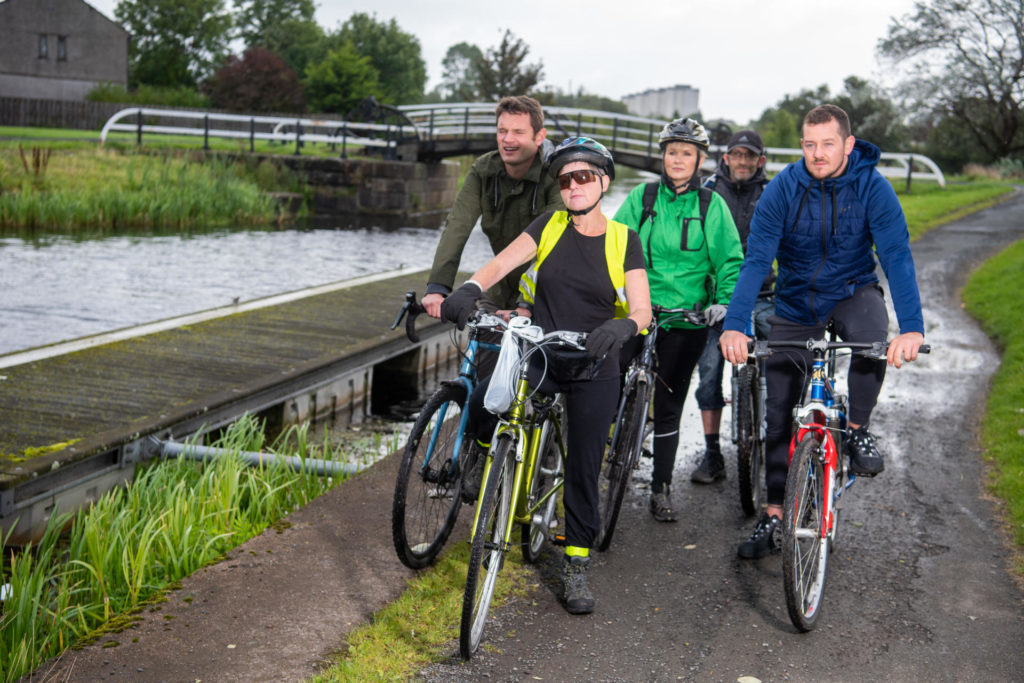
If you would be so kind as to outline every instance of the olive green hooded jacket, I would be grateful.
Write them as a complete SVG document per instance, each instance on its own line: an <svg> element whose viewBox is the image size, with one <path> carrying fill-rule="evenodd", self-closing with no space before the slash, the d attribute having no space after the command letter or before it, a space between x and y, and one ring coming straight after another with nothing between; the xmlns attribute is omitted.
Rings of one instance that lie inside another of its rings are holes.
<svg viewBox="0 0 1024 683"><path fill-rule="evenodd" d="M513 179L507 173L499 152L495 150L479 157L472 166L449 214L437 248L428 282L427 293L449 293L453 287L464 247L478 219L494 253L498 253L510 244L537 217L545 212L564 209L556 180L544 172L540 150L523 179ZM518 297L518 282L525 266L509 274L488 291L489 295L501 308L514 308Z"/></svg>

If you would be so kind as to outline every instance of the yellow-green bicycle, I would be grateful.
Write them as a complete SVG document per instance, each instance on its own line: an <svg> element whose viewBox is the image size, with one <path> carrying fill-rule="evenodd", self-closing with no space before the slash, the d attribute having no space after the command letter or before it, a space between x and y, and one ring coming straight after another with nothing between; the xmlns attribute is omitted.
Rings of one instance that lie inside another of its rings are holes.
<svg viewBox="0 0 1024 683"><path fill-rule="evenodd" d="M515 352L518 360L503 381L511 394L507 410L501 414L488 455L474 518L472 545L464 594L460 633L460 653L468 660L479 647L498 575L515 542L513 538L518 531L524 560L530 563L536 562L545 541L550 538L557 523L557 495L563 483L566 451L562 419L564 411L561 394L543 395L533 390L527 380L527 372L533 355L553 346L582 350L586 337L583 333L559 331L545 333L526 318L511 318L501 345ZM502 363L500 359L491 384L498 382Z"/></svg>

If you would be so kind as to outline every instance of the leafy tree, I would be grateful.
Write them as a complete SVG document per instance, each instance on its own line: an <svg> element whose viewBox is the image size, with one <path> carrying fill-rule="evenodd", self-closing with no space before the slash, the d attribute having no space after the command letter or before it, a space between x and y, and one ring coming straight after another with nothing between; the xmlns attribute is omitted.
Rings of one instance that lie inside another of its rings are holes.
<svg viewBox="0 0 1024 683"><path fill-rule="evenodd" d="M193 86L212 71L213 65L221 62L228 51L232 21L223 0L120 0L115 9L115 17L132 35L129 51L129 78L131 85L146 84L160 86Z"/></svg>
<svg viewBox="0 0 1024 683"><path fill-rule="evenodd" d="M535 64L523 64L530 49L522 39L518 38L506 29L500 44L496 47L489 48L483 57L475 62L478 84L478 94L481 99L496 101L505 96L528 94L541 80L543 68L541 61Z"/></svg>
<svg viewBox="0 0 1024 683"><path fill-rule="evenodd" d="M366 56L377 72L379 98L384 102L397 105L417 103L422 99L426 82L426 67L422 58L419 40L413 35L401 30L393 17L389 22L377 21L376 16L358 12L352 14L331 39L332 47L346 42L351 44L359 55Z"/></svg>
<svg viewBox="0 0 1024 683"><path fill-rule="evenodd" d="M750 126L759 132L766 147L793 148L799 148L800 130L803 114L796 116L787 109L778 108L774 109L767 109L758 120Z"/></svg>
<svg viewBox="0 0 1024 683"><path fill-rule="evenodd" d="M307 100L312 110L317 112L345 114L368 96L380 97L380 89L377 72L368 57L361 55L351 43L345 42L328 53L325 59L307 67L305 82Z"/></svg>
<svg viewBox="0 0 1024 683"><path fill-rule="evenodd" d="M574 93L566 93L558 88L549 88L533 94L544 104L555 106L570 107L625 114L630 114L627 106L620 100L585 92L582 86Z"/></svg>
<svg viewBox="0 0 1024 683"><path fill-rule="evenodd" d="M269 48L268 35L275 32L275 28L286 22L314 22L315 6L313 0L236 0L238 7L235 20L239 38L243 40L247 46L261 45Z"/></svg>
<svg viewBox="0 0 1024 683"><path fill-rule="evenodd" d="M919 108L932 110L942 119L955 119L992 162L1024 151L1024 38L1024 3L1019 0L931 0L917 2L911 13L891 22L887 36L878 42L878 52L893 62L907 65L908 74L900 90Z"/></svg>
<svg viewBox="0 0 1024 683"><path fill-rule="evenodd" d="M909 143L909 133L900 111L894 102L868 81L854 76L849 76L844 82L845 92L835 97L832 102L846 111L850 118L855 137L862 138L879 146L883 151L894 152L907 150Z"/></svg>
<svg viewBox="0 0 1024 683"><path fill-rule="evenodd" d="M478 96L478 74L475 66L478 61L483 59L483 54L478 46L465 42L461 42L449 47L442 62L443 71L441 84L437 90L445 101L458 102L466 102L475 101Z"/></svg>
<svg viewBox="0 0 1024 683"><path fill-rule="evenodd" d="M795 148L799 146L799 140L802 134L802 121L808 111L822 103L834 103L849 114L854 136L870 141L886 151L901 151L909 146L909 135L898 106L874 85L856 76L849 76L844 82L844 92L833 95L826 84L813 89L805 89L794 95L787 95L773 108L766 109L752 127L760 132L767 146Z"/></svg>
<svg viewBox="0 0 1024 683"><path fill-rule="evenodd" d="M302 87L294 70L287 66L281 58L259 46L248 48L240 58L233 55L203 86L215 107L241 112L300 112L304 110L305 102Z"/></svg>
<svg viewBox="0 0 1024 683"><path fill-rule="evenodd" d="M329 49L327 38L322 28L314 21L290 18L268 27L264 34L263 46L283 59L285 63L299 74L303 74L310 63L321 61L326 55Z"/></svg>

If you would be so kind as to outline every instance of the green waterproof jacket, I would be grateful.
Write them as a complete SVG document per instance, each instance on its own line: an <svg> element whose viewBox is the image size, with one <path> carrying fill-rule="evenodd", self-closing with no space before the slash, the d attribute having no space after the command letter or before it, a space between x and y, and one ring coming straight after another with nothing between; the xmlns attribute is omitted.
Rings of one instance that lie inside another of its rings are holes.
<svg viewBox="0 0 1024 683"><path fill-rule="evenodd" d="M697 190L678 195L661 183L654 206L656 215L640 225L644 183L632 190L613 218L638 231L643 249L653 305L669 308L691 308L699 304L703 309L713 303L728 305L744 258L739 236L727 204L718 193L713 193L707 212L705 225L701 225ZM667 325L671 327L690 328L695 327L682 321Z"/></svg>
<svg viewBox="0 0 1024 683"><path fill-rule="evenodd" d="M449 214L438 245L428 281L427 293L437 292L448 293L452 290L464 247L478 219L494 253L498 253L518 237L535 218L547 211L564 210L557 181L544 172L540 152L526 174L522 179L513 179L507 173L499 152L495 150L479 157L472 166ZM501 308L514 308L518 297L518 283L525 266L509 274L489 290L489 295Z"/></svg>

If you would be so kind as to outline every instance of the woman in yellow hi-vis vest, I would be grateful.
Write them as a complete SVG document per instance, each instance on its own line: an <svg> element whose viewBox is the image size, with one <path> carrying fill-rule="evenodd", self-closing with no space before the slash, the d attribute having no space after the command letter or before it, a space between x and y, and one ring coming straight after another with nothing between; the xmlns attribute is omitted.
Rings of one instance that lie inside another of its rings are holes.
<svg viewBox="0 0 1024 683"><path fill-rule="evenodd" d="M524 299L532 305L533 322L547 331L565 330L589 333L585 352L562 352L552 360L542 380L539 364L535 374L541 390L565 394L568 431L564 503L566 518L566 547L562 565L563 599L568 612L575 614L591 613L595 602L586 582L590 548L598 531L598 475L609 427L614 417L620 382L618 350L623 343L647 327L651 319L649 290L640 243L636 233L602 215L599 205L614 175L613 157L604 146L589 138L568 138L550 156L548 172L558 180L565 211L548 212L535 219L518 238L443 302L440 316L462 327L475 309L481 293L511 270L537 258L524 285ZM485 380L470 397L468 431L480 439L489 440L497 419L483 409L482 403L487 384Z"/></svg>

